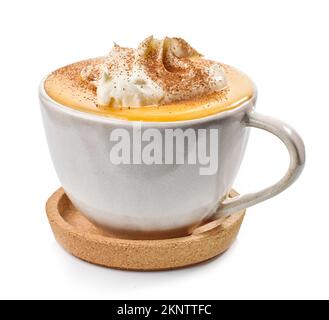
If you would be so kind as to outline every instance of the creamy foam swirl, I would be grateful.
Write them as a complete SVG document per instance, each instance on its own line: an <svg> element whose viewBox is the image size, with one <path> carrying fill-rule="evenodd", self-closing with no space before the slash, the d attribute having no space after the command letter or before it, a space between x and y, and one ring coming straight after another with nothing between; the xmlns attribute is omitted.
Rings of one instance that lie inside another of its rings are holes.
<svg viewBox="0 0 329 320"><path fill-rule="evenodd" d="M137 49L125 48L115 45L103 64L93 66L89 66L81 71L82 78L96 87L98 104L102 107L135 107L166 104L179 101L191 99L219 92L226 86L226 78L222 67L219 63L205 59L183 39L177 38L166 38L159 40L149 37L141 43Z"/></svg>

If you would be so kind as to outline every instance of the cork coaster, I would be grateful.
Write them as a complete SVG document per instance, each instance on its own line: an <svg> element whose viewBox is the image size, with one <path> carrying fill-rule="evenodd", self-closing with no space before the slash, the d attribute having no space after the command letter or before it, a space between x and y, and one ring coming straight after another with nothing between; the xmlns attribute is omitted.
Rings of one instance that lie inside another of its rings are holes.
<svg viewBox="0 0 329 320"><path fill-rule="evenodd" d="M219 219L211 222L198 228L189 236L171 239L157 240L134 240L120 239L107 236L82 215L79 211L75 209L61 187L48 200L46 206L47 215L56 240L63 246L66 251L79 258L94 264L116 269L148 271L173 269L190 266L214 258L227 250L235 239L238 233L245 214L245 210L235 213L228 217ZM238 194L232 190L231 197Z"/></svg>

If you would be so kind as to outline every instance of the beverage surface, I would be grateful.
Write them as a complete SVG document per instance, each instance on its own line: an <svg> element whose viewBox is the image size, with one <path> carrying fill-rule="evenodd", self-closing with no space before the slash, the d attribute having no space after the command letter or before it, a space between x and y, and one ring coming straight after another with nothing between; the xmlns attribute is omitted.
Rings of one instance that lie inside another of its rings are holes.
<svg viewBox="0 0 329 320"><path fill-rule="evenodd" d="M166 38L160 41L150 37L143 41L137 49L122 48L116 45L108 56L83 61L58 69L48 76L45 82L46 93L54 100L63 105L81 111L116 118L134 121L152 121L159 122L188 120L201 118L238 107L243 103L253 97L255 91L252 81L244 74L232 67L209 60L203 59L201 55L183 40L178 38Z"/></svg>

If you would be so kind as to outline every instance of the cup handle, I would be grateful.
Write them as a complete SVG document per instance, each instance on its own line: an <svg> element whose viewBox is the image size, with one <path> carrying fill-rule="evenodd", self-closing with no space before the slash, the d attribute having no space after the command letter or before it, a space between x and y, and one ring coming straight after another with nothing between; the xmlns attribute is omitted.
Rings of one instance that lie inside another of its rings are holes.
<svg viewBox="0 0 329 320"><path fill-rule="evenodd" d="M279 120L270 117L255 113L251 113L243 120L246 127L258 128L270 132L279 138L285 145L288 150L290 157L290 164L288 170L282 179L273 185L258 192L250 193L232 198L228 198L222 202L219 208L218 215L223 216L245 209L270 198L271 198L280 193L294 183L301 173L304 167L305 161L305 149L304 144L300 136L293 128Z"/></svg>

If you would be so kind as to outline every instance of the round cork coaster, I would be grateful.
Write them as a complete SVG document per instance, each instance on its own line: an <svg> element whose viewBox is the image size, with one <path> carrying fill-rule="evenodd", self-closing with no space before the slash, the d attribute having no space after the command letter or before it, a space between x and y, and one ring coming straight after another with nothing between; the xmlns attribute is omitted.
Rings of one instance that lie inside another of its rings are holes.
<svg viewBox="0 0 329 320"><path fill-rule="evenodd" d="M245 210L235 213L228 217L213 221L198 228L189 236L171 239L155 240L132 240L113 238L105 234L82 215L79 211L75 209L61 187L47 200L46 210L49 221L56 239L63 246L66 251L79 258L94 264L116 269L150 271L174 269L194 265L215 257L227 250L235 239L238 233L245 214ZM236 192L232 191L230 196L237 196Z"/></svg>

